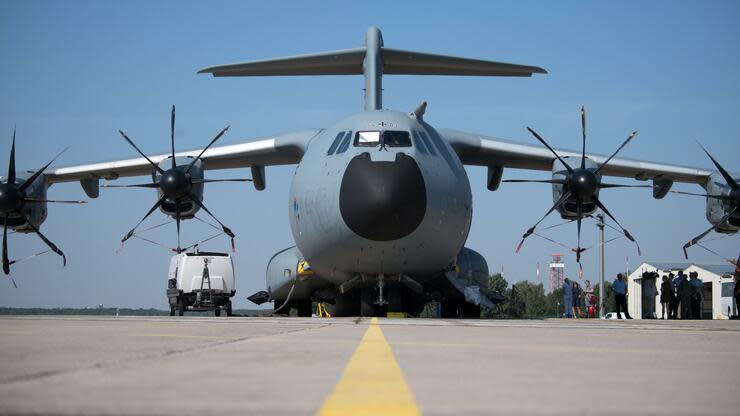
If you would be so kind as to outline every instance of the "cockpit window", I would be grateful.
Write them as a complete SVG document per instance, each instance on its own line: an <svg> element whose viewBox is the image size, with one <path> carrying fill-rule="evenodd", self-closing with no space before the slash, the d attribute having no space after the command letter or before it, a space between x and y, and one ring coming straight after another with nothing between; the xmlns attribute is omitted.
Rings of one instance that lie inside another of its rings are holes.
<svg viewBox="0 0 740 416"><path fill-rule="evenodd" d="M358 131L356 134L354 144L355 146L364 147L372 147L376 146L380 144L380 131Z"/></svg>
<svg viewBox="0 0 740 416"><path fill-rule="evenodd" d="M389 147L411 147L411 139L409 133L406 131L383 131L383 144Z"/></svg>
<svg viewBox="0 0 740 416"><path fill-rule="evenodd" d="M410 134L406 131L383 131L382 133L379 131L358 131L355 136L354 145L360 147L375 147L381 145L381 144L388 147L411 147L411 139Z"/></svg>
<svg viewBox="0 0 740 416"><path fill-rule="evenodd" d="M335 150L336 150L345 134L345 133L346 132L342 131L337 134L337 135L327 152L327 155L331 155L334 154Z"/></svg>
<svg viewBox="0 0 740 416"><path fill-rule="evenodd" d="M343 153L348 149L351 136L352 136L352 131L347 131L345 134L340 146L337 150L337 154Z"/></svg>

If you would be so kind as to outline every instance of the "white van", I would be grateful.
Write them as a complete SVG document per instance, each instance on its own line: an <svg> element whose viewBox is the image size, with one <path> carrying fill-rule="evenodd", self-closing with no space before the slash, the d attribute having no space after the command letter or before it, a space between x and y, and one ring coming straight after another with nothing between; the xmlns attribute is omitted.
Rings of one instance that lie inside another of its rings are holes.
<svg viewBox="0 0 740 416"><path fill-rule="evenodd" d="M219 316L224 309L228 317L232 315L232 304L230 298L235 295L235 281L233 263L229 253L207 252L193 252L191 253L181 253L172 257L169 268L167 294L170 307L170 315L174 316L176 310L181 317L186 310L197 311L215 311L215 316Z"/></svg>

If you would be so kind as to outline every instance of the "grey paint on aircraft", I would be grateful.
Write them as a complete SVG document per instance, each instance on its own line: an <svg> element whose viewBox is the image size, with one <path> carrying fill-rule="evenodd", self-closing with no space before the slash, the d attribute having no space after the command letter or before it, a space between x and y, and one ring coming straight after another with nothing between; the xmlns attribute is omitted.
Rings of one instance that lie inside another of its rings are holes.
<svg viewBox="0 0 740 416"><path fill-rule="evenodd" d="M306 302L327 298L334 301L341 314L356 314L363 310L374 287L376 295L388 280L390 291L403 288L403 310L413 311L429 299L439 300L453 312L475 317L475 309L461 304L488 305L500 299L487 291L488 266L482 255L463 247L471 227L472 203L470 184L463 164L489 167L489 190L497 190L505 167L550 171L556 179L564 168L546 148L447 129L436 129L423 120L426 102L410 113L382 110L382 75L387 74L494 76L526 77L546 71L538 67L415 52L386 48L380 31L373 26L366 32L365 45L359 48L211 67L198 71L218 77L314 75L364 75L365 91L364 111L347 117L327 129L300 131L207 150L194 174L202 176L202 170L251 167L255 188L260 191L265 185L265 166L296 164L288 200L289 219L296 246L278 252L268 263L266 285L272 299L282 302L291 294L291 300ZM615 158L600 172L606 175L649 180L660 185L654 196L663 197L674 181L700 184L715 192L707 182L711 171L643 161ZM151 174L153 168L142 158L57 169L47 174L47 183L79 180L90 197L97 196L97 180ZM605 156L587 154L586 166L593 169L607 161ZM178 167L201 152L195 150L176 154ZM298 264L307 259L314 273L298 277ZM564 157L580 161L581 153L557 150ZM156 163L167 165L168 154L150 157ZM564 218L575 214L566 206L559 212ZM552 187L555 199L562 191L562 186ZM359 144L360 139L373 141L373 136L384 140ZM710 222L717 216L708 209ZM202 187L195 193L202 200Z"/></svg>

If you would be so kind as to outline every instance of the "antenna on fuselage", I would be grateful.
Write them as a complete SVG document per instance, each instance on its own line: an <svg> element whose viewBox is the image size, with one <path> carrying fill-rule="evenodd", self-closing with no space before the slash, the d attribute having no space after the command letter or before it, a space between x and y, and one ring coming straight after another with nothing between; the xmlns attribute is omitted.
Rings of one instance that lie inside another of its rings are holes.
<svg viewBox="0 0 740 416"><path fill-rule="evenodd" d="M197 73L210 73L215 77L256 76L336 75L364 75L365 85L364 110L369 111L382 109L382 78L383 74L420 75L498 76L529 77L534 73L548 73L539 67L424 53L395 49L385 48L381 31L373 26L367 30L364 47L358 48L232 64L214 66L202 69Z"/></svg>

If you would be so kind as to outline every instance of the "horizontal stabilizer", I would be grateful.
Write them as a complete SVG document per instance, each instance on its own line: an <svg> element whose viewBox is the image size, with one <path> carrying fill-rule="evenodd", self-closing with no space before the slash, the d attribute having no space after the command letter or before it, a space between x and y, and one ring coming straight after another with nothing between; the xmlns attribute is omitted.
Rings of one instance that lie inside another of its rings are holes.
<svg viewBox="0 0 740 416"><path fill-rule="evenodd" d="M423 53L394 49L382 48L383 74L424 75L452 75L475 76L521 76L528 77L535 73L547 73L543 68L499 62Z"/></svg>
<svg viewBox="0 0 740 416"><path fill-rule="evenodd" d="M202 69L197 73L211 73L215 77L240 76L284 76L307 75L358 75L363 73L362 63L365 56L365 48L343 50L264 60L243 63L220 65Z"/></svg>
<svg viewBox="0 0 740 416"><path fill-rule="evenodd" d="M200 70L199 73L210 73L216 77L239 76L284 76L307 75L363 75L363 61L365 57L366 47L359 48L280 58L215 66ZM499 62L423 53L380 47L383 74L418 75L502 76L515 76L528 77L535 73L547 73L543 68Z"/></svg>

